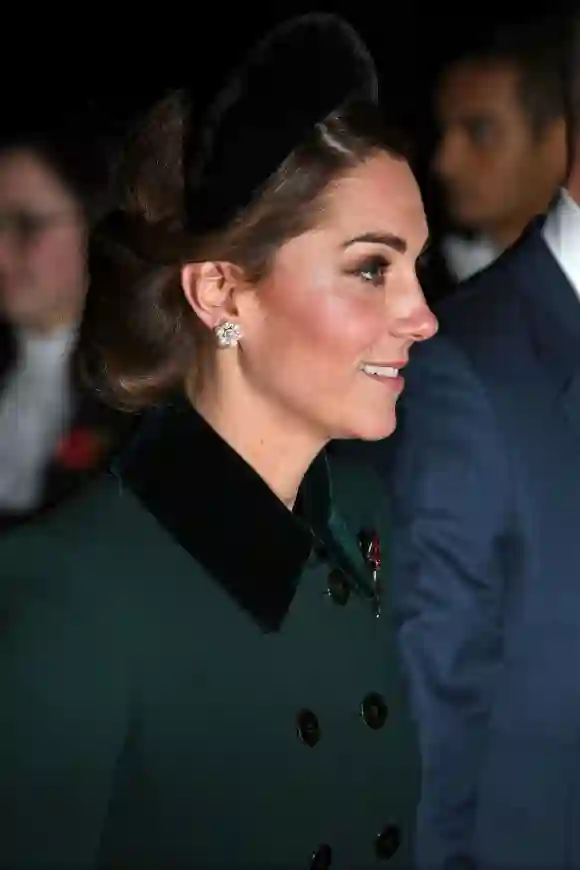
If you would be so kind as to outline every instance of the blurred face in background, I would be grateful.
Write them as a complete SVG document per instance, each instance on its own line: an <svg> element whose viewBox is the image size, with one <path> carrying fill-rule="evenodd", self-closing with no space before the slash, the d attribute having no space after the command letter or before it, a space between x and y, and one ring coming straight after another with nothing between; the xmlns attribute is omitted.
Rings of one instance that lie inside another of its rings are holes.
<svg viewBox="0 0 580 870"><path fill-rule="evenodd" d="M80 205L54 170L31 150L20 148L0 153L0 317L17 326L44 333L77 323L82 310L87 281L86 258L86 222Z"/></svg>
<svg viewBox="0 0 580 870"><path fill-rule="evenodd" d="M522 101L520 74L515 65L470 63L466 62L449 67L441 79L436 97L436 112L440 133L439 143L434 162L434 169L442 184L449 217L461 227L486 233L495 241L507 245L514 241L532 218L546 210L566 171L566 142L564 121L560 118L546 123L541 130L535 129Z"/></svg>

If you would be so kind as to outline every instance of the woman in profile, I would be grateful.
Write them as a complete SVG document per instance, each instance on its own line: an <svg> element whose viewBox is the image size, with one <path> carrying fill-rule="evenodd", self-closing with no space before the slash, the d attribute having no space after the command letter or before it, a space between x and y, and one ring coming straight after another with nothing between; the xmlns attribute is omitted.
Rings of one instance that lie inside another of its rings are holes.
<svg viewBox="0 0 580 870"><path fill-rule="evenodd" d="M292 21L268 35L215 100L202 124L192 118L187 95L172 96L158 106L127 150L125 207L102 224L93 265L94 292L85 317L90 369L117 404L137 410L156 405L132 446L116 462L112 475L32 529L17 531L0 548L2 631L0 643L0 866L14 868L302 868L412 867L412 833L419 786L417 750L402 688L390 616L387 556L389 527L380 485L359 466L326 449L331 439L381 439L391 434L410 347L437 330L414 273L427 233L420 193L396 135L379 120L374 67L358 37L340 18L315 14Z"/></svg>

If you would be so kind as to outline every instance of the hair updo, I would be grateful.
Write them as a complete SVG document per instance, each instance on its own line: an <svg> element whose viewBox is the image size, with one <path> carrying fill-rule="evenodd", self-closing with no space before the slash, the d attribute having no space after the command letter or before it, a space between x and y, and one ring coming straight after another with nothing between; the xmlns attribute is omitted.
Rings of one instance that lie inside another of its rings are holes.
<svg viewBox="0 0 580 870"><path fill-rule="evenodd" d="M404 159L409 155L399 130L386 130L375 105L350 102L316 126L309 139L296 148L228 225L213 233L194 237L187 229L185 180L190 168L183 165L192 126L189 100L183 92L173 92L159 102L127 140L118 165L118 207L95 228L90 251L90 285L81 338L83 373L106 402L126 410L138 411L161 400L181 385L208 343L208 331L189 306L181 288L181 268L186 262L225 261L238 265L250 281L259 281L266 273L279 246L315 225L323 194L334 179L380 150Z"/></svg>

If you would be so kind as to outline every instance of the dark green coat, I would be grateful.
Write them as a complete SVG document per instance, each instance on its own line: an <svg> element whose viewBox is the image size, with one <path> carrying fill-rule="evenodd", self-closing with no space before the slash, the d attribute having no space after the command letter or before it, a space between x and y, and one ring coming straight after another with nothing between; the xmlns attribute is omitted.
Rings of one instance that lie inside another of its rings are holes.
<svg viewBox="0 0 580 870"><path fill-rule="evenodd" d="M379 487L356 466L326 452L315 461L304 481L294 515L287 511L261 480L194 412L179 405L153 419L111 476L34 527L19 530L0 542L0 867L54 870L111 867L127 870L186 868L370 868L385 863L397 868L410 867L411 836L418 793L418 766L414 738L403 697L390 618L388 582L384 575L380 617L374 615L372 570L359 550L358 533L378 533L386 559L388 525Z"/></svg>

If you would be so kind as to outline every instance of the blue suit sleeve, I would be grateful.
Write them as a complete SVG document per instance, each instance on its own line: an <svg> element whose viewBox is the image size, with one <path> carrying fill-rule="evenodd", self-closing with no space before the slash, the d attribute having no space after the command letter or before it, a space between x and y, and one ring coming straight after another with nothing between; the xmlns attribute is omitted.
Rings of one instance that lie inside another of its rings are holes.
<svg viewBox="0 0 580 870"><path fill-rule="evenodd" d="M455 870L473 866L473 838L477 807L478 780L484 761L487 725L495 679L502 655L502 593L505 577L503 553L510 534L509 479L506 457L484 388L462 353L439 337L419 349L410 368L407 391L401 404L399 428L390 445L389 479L393 504L393 595L402 655L408 676L412 703L420 735L423 770L422 797L418 815L417 862L421 870Z"/></svg>

